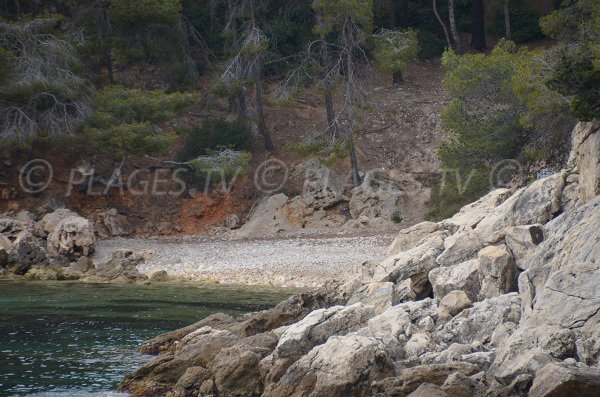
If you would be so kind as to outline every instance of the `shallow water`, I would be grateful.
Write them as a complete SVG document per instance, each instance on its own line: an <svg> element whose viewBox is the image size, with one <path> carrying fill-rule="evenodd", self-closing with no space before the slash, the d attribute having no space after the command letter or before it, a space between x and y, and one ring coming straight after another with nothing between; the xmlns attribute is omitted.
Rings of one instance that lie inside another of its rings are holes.
<svg viewBox="0 0 600 397"><path fill-rule="evenodd" d="M118 397L122 395L109 391L114 390L125 374L137 368L152 357L139 354L137 350L141 342L158 334L190 324L213 313L220 312L236 315L271 307L288 296L294 291L259 287L243 287L208 285L203 286L190 284L130 285L121 286L71 283L31 282L26 283L0 282L0 396L72 397Z"/></svg>

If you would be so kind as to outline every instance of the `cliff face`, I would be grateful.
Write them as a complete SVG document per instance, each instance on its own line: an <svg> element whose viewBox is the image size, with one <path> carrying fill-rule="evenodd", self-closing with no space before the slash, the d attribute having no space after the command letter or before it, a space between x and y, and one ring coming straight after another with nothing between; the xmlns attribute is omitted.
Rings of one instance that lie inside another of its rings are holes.
<svg viewBox="0 0 600 397"><path fill-rule="evenodd" d="M426 222L401 231L381 263L366 263L343 279L316 293L296 296L269 311L248 315L240 320L214 315L196 324L147 342L143 350L160 356L127 378L120 387L141 396L408 396L600 396L600 123L580 123L574 131L572 156L566 169L512 193L502 188L464 208L452 218L438 223Z"/></svg>

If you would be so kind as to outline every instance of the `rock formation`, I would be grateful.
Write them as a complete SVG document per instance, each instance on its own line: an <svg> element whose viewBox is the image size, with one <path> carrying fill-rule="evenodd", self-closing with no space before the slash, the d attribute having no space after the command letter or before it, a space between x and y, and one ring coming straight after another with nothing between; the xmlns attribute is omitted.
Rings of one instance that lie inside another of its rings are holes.
<svg viewBox="0 0 600 397"><path fill-rule="evenodd" d="M192 326L156 338L144 345L144 350L159 356L125 379L120 387L136 396L328 396L446 396L510 396L559 397L600 395L600 174L599 123L580 123L574 132L572 154L566 170L534 182L511 194L505 189L497 190L463 209L451 219L437 223L426 222L400 232L382 263L367 263L316 293L298 295L270 310L246 315L238 321L222 315L212 316Z"/></svg>

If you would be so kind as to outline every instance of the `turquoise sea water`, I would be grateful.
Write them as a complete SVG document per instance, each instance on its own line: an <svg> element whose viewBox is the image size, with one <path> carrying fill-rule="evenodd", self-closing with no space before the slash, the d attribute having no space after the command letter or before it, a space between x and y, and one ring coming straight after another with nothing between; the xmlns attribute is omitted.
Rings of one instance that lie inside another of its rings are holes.
<svg viewBox="0 0 600 397"><path fill-rule="evenodd" d="M135 285L102 285L59 282L0 282L0 396L73 397L96 397L121 396L113 391L125 374L140 366L152 357L139 354L137 350L143 341L157 335L195 322L213 313L220 312L236 315L269 308L290 295L295 291L255 287L179 284Z"/></svg>

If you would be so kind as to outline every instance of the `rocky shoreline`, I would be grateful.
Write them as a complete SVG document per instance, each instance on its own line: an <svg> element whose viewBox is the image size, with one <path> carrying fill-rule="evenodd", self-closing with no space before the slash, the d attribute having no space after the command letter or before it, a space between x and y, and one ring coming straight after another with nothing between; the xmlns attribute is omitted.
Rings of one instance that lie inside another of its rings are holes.
<svg viewBox="0 0 600 397"><path fill-rule="evenodd" d="M598 123L579 123L573 134L573 149L567 168L517 191L498 189L463 209L452 218L438 223L425 222L399 232L382 261L367 262L316 292L298 294L273 309L236 318L215 314L193 325L149 340L141 349L158 357L127 377L119 388L136 396L240 396L282 397L287 396L369 396L454 397L465 396L594 397L600 395L600 184L600 132Z"/></svg>

